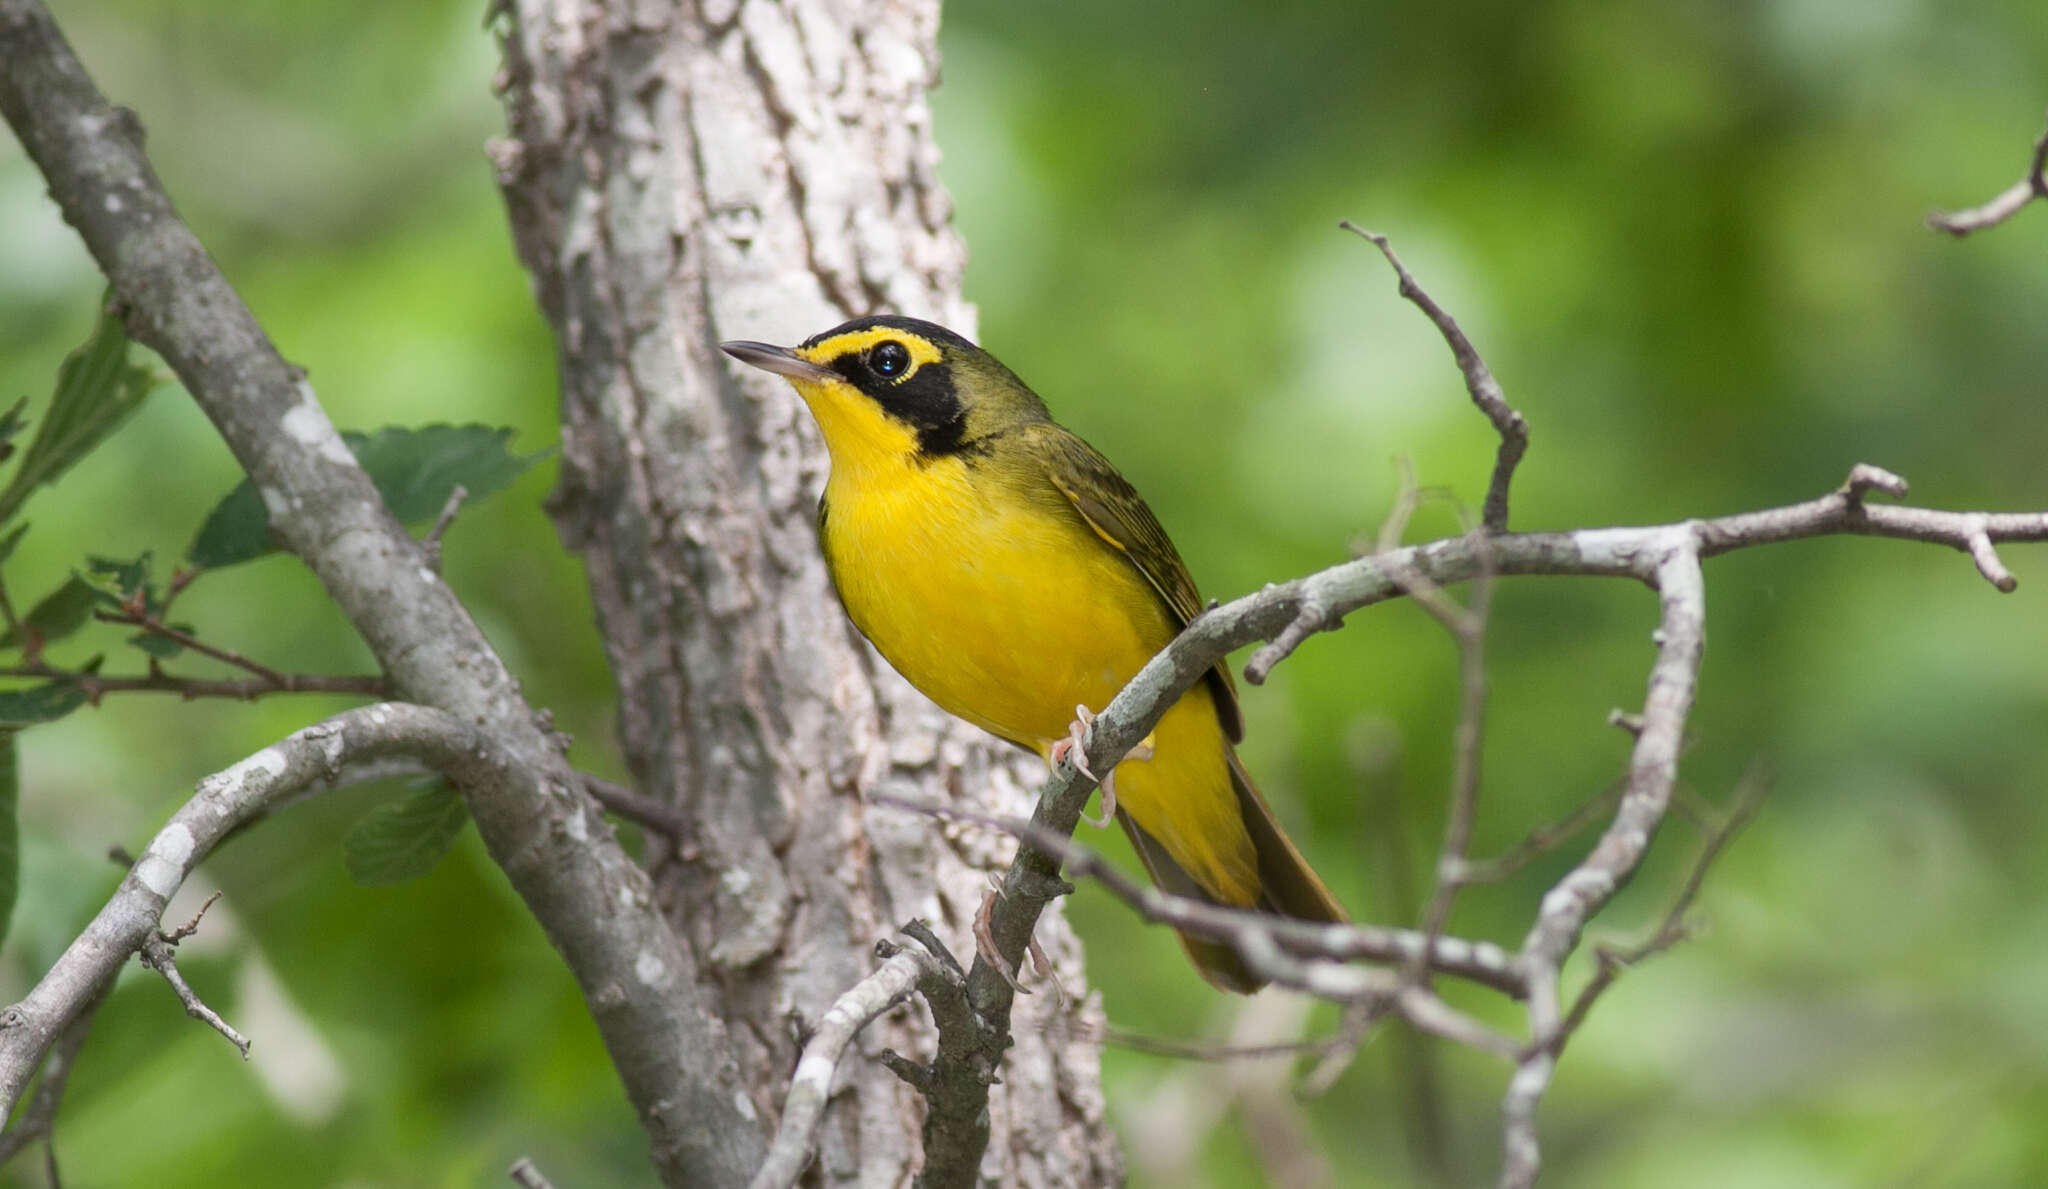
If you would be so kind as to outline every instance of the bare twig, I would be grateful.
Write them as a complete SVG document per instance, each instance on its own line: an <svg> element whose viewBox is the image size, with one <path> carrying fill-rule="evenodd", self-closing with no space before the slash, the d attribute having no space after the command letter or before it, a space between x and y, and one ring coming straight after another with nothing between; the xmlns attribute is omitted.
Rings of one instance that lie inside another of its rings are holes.
<svg viewBox="0 0 2048 1189"><path fill-rule="evenodd" d="M679 846L684 845L693 832L688 817L678 808L607 780L586 773L581 775L584 789L607 810L636 823L664 834Z"/></svg>
<svg viewBox="0 0 2048 1189"><path fill-rule="evenodd" d="M1406 965L1427 954L1430 969L1493 988L1518 999L1523 992L1521 976L1510 956L1497 945L1441 936L1432 951L1424 948L1420 932L1371 926L1316 924L1247 909L1230 908L1168 893L1130 878L1088 847L1029 822L947 806L929 805L885 795L870 798L876 804L946 819L966 822L1011 834L1024 844L1048 850L1072 876L1093 879L1148 920L1208 939L1233 944L1256 932L1267 946L1289 959L1360 960Z"/></svg>
<svg viewBox="0 0 2048 1189"><path fill-rule="evenodd" d="M1103 1030L1098 1038L1104 1046L1152 1055L1202 1062L1237 1062L1299 1057L1305 1054L1319 1056L1347 1042L1343 1036L1329 1036L1266 1044L1233 1044L1183 1040L1151 1036L1112 1028Z"/></svg>
<svg viewBox="0 0 2048 1189"><path fill-rule="evenodd" d="M2044 131L2034 144L2028 172L2022 179L1983 204L1954 212L1934 212L1926 220L1930 227L1958 237L2005 222L2036 198L2048 198L2048 129Z"/></svg>
<svg viewBox="0 0 2048 1189"><path fill-rule="evenodd" d="M1611 810L1621 796L1624 785L1617 783L1607 787L1562 819L1535 828L1516 845L1500 855L1489 859L1467 860L1459 873L1460 881L1468 885L1499 882L1508 879L1535 859L1551 852Z"/></svg>
<svg viewBox="0 0 2048 1189"><path fill-rule="evenodd" d="M144 633L170 640L189 650L244 670L280 688L287 682L286 675L225 648L212 645L187 632L165 623L143 610L125 608L117 611L95 611L94 616L99 621L139 627Z"/></svg>
<svg viewBox="0 0 2048 1189"><path fill-rule="evenodd" d="M513 1163L508 1170L508 1177L523 1189L553 1189L553 1185L545 1175L539 1170L530 1157L522 1156Z"/></svg>
<svg viewBox="0 0 2048 1189"><path fill-rule="evenodd" d="M1768 769L1760 763L1752 766L1738 785L1732 805L1720 823L1708 835L1658 929L1645 940L1628 947L1596 945L1596 972L1574 1001L1551 1046L1555 1056L1583 1022L1596 1001L1626 969L1686 939L1690 930L1685 918L1713 864L1735 836L1757 813L1769 788L1771 779Z"/></svg>
<svg viewBox="0 0 2048 1189"><path fill-rule="evenodd" d="M230 1025L213 1009L202 1001L176 966L174 952L179 943L195 933L208 910L220 899L221 893L215 890L187 922L168 932L159 930L140 947L138 957L143 965L160 973L175 992L188 1015L209 1025L232 1043L245 1061L249 1057L250 1041Z"/></svg>
<svg viewBox="0 0 2048 1189"><path fill-rule="evenodd" d="M832 1081L844 1053L864 1027L904 1001L927 975L925 964L935 960L922 950L907 947L895 950L879 968L840 997L821 1018L805 1047L792 1078L781 1121L764 1164L752 1181L749 1189L784 1189L795 1184L810 1159L812 1140L830 1096Z"/></svg>
<svg viewBox="0 0 2048 1189"><path fill-rule="evenodd" d="M1501 388L1481 356L1455 320L1412 277L1393 250L1386 236L1360 228L1347 220L1338 225L1375 244L1398 275L1400 295L1415 304L1430 318L1451 348L1473 402L1488 419L1501 439L1483 507L1482 526L1491 533L1507 531L1509 491L1514 471L1528 446L1529 431L1526 419L1509 405Z"/></svg>

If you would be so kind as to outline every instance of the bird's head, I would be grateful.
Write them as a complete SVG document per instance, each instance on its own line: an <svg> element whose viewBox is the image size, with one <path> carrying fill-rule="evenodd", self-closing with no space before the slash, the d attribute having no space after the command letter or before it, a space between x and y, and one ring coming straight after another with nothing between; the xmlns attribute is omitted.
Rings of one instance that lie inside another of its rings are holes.
<svg viewBox="0 0 2048 1189"><path fill-rule="evenodd" d="M974 453L985 438L1021 424L1050 419L1042 402L1007 368L967 339L933 323L893 315L858 318L810 338L793 350L745 340L720 344L735 359L786 378L810 406L837 467L886 461L927 463L937 458Z"/></svg>

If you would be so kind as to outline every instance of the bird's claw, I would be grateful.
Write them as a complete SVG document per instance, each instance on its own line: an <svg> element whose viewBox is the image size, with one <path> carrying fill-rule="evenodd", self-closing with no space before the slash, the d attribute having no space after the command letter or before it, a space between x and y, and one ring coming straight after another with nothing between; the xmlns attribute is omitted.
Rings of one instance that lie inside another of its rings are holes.
<svg viewBox="0 0 2048 1189"><path fill-rule="evenodd" d="M979 956L987 961L1005 980L1016 994L1030 994L1029 989L1023 986L1002 956L993 937L992 926L993 908L1001 892L991 877L991 886L975 916L972 931Z"/></svg>
<svg viewBox="0 0 2048 1189"><path fill-rule="evenodd" d="M1084 705L1076 705L1075 710L1076 717L1069 725L1069 732L1067 736L1053 743L1048 754L1049 762L1055 766L1071 757L1071 761L1076 771L1098 785L1102 783L1087 763L1085 751L1085 737L1095 718L1095 714Z"/></svg>
<svg viewBox="0 0 2048 1189"><path fill-rule="evenodd" d="M1055 766L1070 757L1077 772L1096 783L1101 793L1101 812L1099 818L1082 811L1080 819L1097 828L1106 828L1113 823L1117 810L1114 767L1105 775L1098 777L1086 762L1085 741L1096 715L1083 704L1075 707L1076 718L1070 723L1068 735L1052 744L1048 754L1049 762ZM1124 760L1143 762L1151 760L1155 756L1154 736L1149 735L1126 753Z"/></svg>
<svg viewBox="0 0 2048 1189"><path fill-rule="evenodd" d="M1098 777L1086 762L1085 737L1096 715L1084 705L1076 705L1075 710L1076 718L1070 723L1068 736L1052 744L1048 758L1054 766L1070 757L1077 772L1095 783L1101 792L1102 810L1099 818L1082 811L1080 819L1097 828L1106 828L1113 822L1116 809L1113 768L1107 776Z"/></svg>

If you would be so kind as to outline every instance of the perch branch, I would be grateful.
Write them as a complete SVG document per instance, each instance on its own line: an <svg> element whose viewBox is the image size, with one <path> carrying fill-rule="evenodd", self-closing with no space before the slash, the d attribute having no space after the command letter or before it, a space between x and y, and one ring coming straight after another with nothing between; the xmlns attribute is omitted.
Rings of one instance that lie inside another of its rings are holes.
<svg viewBox="0 0 2048 1189"><path fill-rule="evenodd" d="M1357 960L1404 966L1425 959L1428 968L1489 987L1515 999L1524 995L1524 980L1513 958L1496 945L1440 935L1428 949L1419 931L1353 924L1337 925L1307 922L1248 909L1235 909L1169 893L1130 878L1084 844L1039 828L1033 822L876 794L871 803L948 820L960 821L1006 833L1054 855L1067 875L1096 881L1149 922L1168 926L1206 939L1235 945L1252 932L1265 936L1276 951L1289 958L1338 962ZM1278 973L1254 968L1260 974Z"/></svg>
<svg viewBox="0 0 2048 1189"><path fill-rule="evenodd" d="M1575 946L1585 917L1611 897L1615 888L1595 885L1633 872L1668 799L1702 637L1701 559L1746 548L1829 535L1883 536L1946 545L1968 553L1971 541L2048 541L2048 513L1977 513L1865 503L1868 480L1798 504L1723 517L1667 524L1486 536L1483 554L1472 533L1412 546L1385 555L1355 559L1208 609L1141 670L1094 720L1084 750L1097 771L1108 771L1154 727L1164 712L1216 662L1241 646L1267 640L1245 666L1246 679L1257 682L1314 632L1333 629L1351 612L1404 594L1396 570L1441 587L1471 580L1490 568L1495 575L1605 576L1637 580L1659 592L1665 623L1619 814L1588 860L1548 897L1538 929L1525 944L1535 957L1527 972L1532 995L1544 984L1551 1002L1531 1014L1538 1040L1553 1035L1562 1018L1555 989L1556 969ZM1040 911L1060 890L1061 853L1042 841L1070 837L1093 784L1064 763L1042 784L1026 837L1002 879L990 924L997 951L1012 968L1021 960ZM979 956L968 978L968 997L990 1041L972 1054L976 1062L1000 1061L1014 992L998 969ZM1510 1100L1524 1107L1533 1145L1533 1109L1550 1077L1540 1045L1511 1081ZM969 1098L947 1104L948 1119L967 1128L987 1104ZM973 1168L977 1150L950 1155L946 1169ZM1883 471L1857 471L1864 480Z"/></svg>

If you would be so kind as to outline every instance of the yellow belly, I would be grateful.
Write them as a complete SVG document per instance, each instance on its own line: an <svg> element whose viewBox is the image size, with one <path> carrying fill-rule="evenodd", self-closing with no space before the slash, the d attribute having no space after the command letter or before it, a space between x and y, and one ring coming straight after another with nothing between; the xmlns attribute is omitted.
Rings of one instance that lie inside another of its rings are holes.
<svg viewBox="0 0 2048 1189"><path fill-rule="evenodd" d="M905 677L947 711L1041 754L1066 734L1077 704L1099 710L1178 630L1161 601L1131 563L1087 529L1054 488L1015 494L1001 485L976 482L961 459L948 458L851 483L828 483L824 546L840 596L855 624ZM1229 776L1226 741L1205 683L1183 697L1155 728L1153 759L1125 761L1116 771L1118 802L1204 888L1226 903L1249 905L1259 898L1257 862Z"/></svg>

